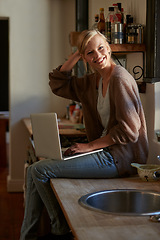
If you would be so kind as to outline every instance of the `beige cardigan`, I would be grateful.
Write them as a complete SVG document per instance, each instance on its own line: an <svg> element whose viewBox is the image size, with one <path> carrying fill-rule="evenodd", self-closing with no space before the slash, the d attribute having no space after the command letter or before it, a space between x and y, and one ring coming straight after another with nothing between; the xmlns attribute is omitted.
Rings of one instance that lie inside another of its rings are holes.
<svg viewBox="0 0 160 240"><path fill-rule="evenodd" d="M145 118L136 82L133 77L129 74L127 70L120 66L115 66L111 76L109 88L110 102L110 116L108 124L108 131L115 144L107 148L112 155L120 175L121 176L125 176L136 173L136 169L131 166L131 162L146 163L148 152L148 144L146 128ZM71 76L71 72L59 72L60 67L49 74L49 84L54 94L69 99L76 101L81 102L83 111L87 136L89 141L95 140L101 136L103 129L99 115L97 111L97 100L96 75L95 73L86 75L82 78L78 78L75 76Z"/></svg>

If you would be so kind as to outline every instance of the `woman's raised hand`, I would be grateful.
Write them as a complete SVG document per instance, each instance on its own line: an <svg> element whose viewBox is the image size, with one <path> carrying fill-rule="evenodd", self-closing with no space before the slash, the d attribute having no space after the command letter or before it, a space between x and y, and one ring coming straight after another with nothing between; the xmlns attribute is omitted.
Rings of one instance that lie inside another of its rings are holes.
<svg viewBox="0 0 160 240"><path fill-rule="evenodd" d="M76 52L71 55L68 59L62 66L60 70L61 72L64 71L71 71L72 69L80 59L81 57L81 55L78 50Z"/></svg>

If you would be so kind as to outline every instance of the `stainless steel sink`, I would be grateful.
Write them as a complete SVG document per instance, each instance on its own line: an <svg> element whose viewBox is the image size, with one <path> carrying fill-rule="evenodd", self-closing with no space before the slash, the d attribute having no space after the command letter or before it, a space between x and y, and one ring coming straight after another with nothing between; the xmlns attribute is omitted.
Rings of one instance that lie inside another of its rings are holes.
<svg viewBox="0 0 160 240"><path fill-rule="evenodd" d="M79 204L82 206L87 208L91 210L98 211L105 213L123 215L137 216L138 215L155 215L160 214L160 193L158 192L144 190L140 190L130 189L126 190L122 189L118 190L114 190L108 190L91 193L83 196L79 199Z"/></svg>

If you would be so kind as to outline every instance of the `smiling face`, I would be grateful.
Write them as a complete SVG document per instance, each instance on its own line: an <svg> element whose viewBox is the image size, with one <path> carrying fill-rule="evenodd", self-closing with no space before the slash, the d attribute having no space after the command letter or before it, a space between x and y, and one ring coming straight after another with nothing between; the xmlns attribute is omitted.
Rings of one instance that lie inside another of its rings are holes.
<svg viewBox="0 0 160 240"><path fill-rule="evenodd" d="M110 50L108 45L106 41L98 34L96 34L96 35L92 37L88 43L84 52L84 57L85 61L89 63L92 68L98 71L99 70L101 70L107 67L110 67L111 65L111 61Z"/></svg>

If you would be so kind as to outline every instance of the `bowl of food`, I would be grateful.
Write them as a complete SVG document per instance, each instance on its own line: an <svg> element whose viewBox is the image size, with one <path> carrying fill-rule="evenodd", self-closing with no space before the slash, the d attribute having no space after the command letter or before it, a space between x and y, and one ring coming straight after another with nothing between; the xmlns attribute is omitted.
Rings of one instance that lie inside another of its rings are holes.
<svg viewBox="0 0 160 240"><path fill-rule="evenodd" d="M136 167L137 169L138 174L140 178L144 181L155 181L160 180L160 165L152 164L145 164L131 163L132 168L133 167Z"/></svg>

